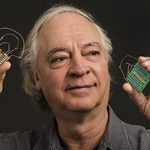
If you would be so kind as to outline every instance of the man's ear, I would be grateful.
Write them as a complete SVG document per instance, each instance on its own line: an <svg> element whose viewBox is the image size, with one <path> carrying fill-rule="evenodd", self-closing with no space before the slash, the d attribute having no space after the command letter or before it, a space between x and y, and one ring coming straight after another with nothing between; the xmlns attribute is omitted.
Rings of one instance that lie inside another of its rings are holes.
<svg viewBox="0 0 150 150"><path fill-rule="evenodd" d="M35 87L38 91L39 90L41 89L40 79L39 78L38 72L34 70L34 72L32 69L31 74L34 81Z"/></svg>

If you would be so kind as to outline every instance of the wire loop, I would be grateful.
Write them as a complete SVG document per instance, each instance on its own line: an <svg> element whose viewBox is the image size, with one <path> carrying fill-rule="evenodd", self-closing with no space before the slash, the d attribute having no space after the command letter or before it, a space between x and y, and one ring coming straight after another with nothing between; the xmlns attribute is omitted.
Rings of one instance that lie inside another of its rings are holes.
<svg viewBox="0 0 150 150"><path fill-rule="evenodd" d="M21 58L24 52L24 50L25 44L23 36L18 32L15 30L7 27L4 27L0 28L0 49L1 47L0 55L0 64L4 62L4 61L9 59L11 57ZM5 49L4 51L4 48L1 48L5 46L6 51Z"/></svg>

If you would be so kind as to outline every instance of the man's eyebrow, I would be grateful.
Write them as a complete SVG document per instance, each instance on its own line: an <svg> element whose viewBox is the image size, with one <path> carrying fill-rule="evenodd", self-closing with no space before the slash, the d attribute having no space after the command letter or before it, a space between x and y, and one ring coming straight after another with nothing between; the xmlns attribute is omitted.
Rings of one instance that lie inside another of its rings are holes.
<svg viewBox="0 0 150 150"><path fill-rule="evenodd" d="M48 56L49 56L57 52L60 52L65 51L65 48L61 47L57 47L52 49L48 52Z"/></svg>
<svg viewBox="0 0 150 150"><path fill-rule="evenodd" d="M97 47L101 48L101 46L99 42L90 42L85 44L84 43L83 48L85 48L89 46L99 46Z"/></svg>

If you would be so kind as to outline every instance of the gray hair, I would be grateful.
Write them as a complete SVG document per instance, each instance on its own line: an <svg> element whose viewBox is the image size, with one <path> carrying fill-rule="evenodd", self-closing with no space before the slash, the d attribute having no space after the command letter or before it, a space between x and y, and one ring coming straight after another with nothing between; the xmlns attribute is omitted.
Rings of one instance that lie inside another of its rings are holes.
<svg viewBox="0 0 150 150"><path fill-rule="evenodd" d="M102 47L104 49L109 62L111 62L111 57L110 55L112 51L111 41L110 40L107 36L106 33L102 27L97 24L91 15L83 10L80 9L72 6L66 5L57 6L54 6L49 9L43 13L39 19L36 22L28 36L27 41L26 39L25 49L21 62L21 67L23 79L23 84L25 91L36 103L40 105L41 108L45 107L45 105L48 105L41 91L37 91L35 87L35 83L33 79L32 70L36 67L37 63L37 36L41 27L47 22L55 16L61 13L67 12L79 14L87 19L95 26L99 33L100 34Z"/></svg>

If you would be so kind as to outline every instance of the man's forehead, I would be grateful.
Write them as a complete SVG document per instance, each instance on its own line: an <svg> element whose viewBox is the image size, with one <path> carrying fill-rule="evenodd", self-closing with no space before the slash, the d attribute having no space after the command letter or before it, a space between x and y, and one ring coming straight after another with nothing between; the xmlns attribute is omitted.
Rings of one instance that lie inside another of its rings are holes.
<svg viewBox="0 0 150 150"><path fill-rule="evenodd" d="M90 42L91 41L95 41L95 38L99 40L97 41L100 41L100 36L97 29L96 28L91 22L82 16L78 14L74 13L66 12L64 13L58 14L44 24L42 26L38 34L38 39L43 41L43 43L47 44L49 43L44 43L48 41L52 40L52 45L56 43L62 44L65 43L71 39L74 39L82 41L86 41ZM79 24L74 18L73 20L72 15L76 17L77 21L78 19L79 18ZM60 17L65 17L63 18ZM61 18L61 22L60 20ZM55 23L56 21L56 25Z"/></svg>
<svg viewBox="0 0 150 150"><path fill-rule="evenodd" d="M40 29L40 30L44 28L46 28L50 26L54 27L58 27L56 25L58 24L58 26L60 29L62 25L76 24L81 25L82 25L87 28L87 25L89 25L95 27L91 21L85 17L77 13L71 12L65 12L57 14L52 17L46 20L48 21L44 22ZM76 28L76 26L72 26L73 29L73 27ZM84 26L85 24L86 26Z"/></svg>

